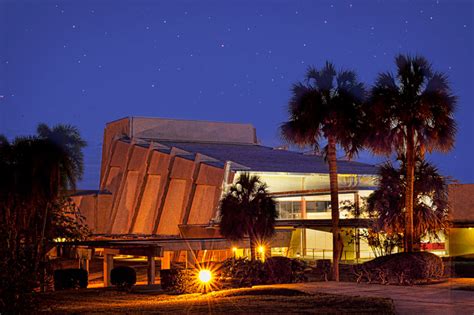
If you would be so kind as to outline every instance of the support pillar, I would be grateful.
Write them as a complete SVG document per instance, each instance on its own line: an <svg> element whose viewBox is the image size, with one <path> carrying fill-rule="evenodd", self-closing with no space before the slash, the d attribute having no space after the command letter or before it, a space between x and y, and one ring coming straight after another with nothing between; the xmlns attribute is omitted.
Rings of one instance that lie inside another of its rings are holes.
<svg viewBox="0 0 474 315"><path fill-rule="evenodd" d="M106 254L108 253L104 254L103 267L103 277L104 287L108 287L111 286L111 279L110 277L111 271L113 268L113 259L114 255L112 254Z"/></svg>
<svg viewBox="0 0 474 315"><path fill-rule="evenodd" d="M167 269L171 269L171 256L172 252L168 251L164 251L163 253L163 257L161 259L161 265L160 269L163 270Z"/></svg>
<svg viewBox="0 0 474 315"><path fill-rule="evenodd" d="M147 258L147 281L149 285L151 285L155 283L155 261L154 256L150 255L148 255Z"/></svg>
<svg viewBox="0 0 474 315"><path fill-rule="evenodd" d="M118 249L114 249L106 248L103 252L103 279L104 287L108 287L112 285L110 275L113 268L114 263L113 260L114 256L119 254L120 253Z"/></svg>
<svg viewBox="0 0 474 315"><path fill-rule="evenodd" d="M88 274L89 272L90 264L90 260L85 257L81 257L80 259L79 257L79 268L82 269L86 270Z"/></svg>

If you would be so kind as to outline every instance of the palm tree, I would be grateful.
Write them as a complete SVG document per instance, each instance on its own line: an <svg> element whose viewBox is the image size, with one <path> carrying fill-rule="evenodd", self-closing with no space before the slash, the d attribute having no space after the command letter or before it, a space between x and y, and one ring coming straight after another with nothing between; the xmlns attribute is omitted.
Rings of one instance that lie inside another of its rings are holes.
<svg viewBox="0 0 474 315"><path fill-rule="evenodd" d="M260 242L261 245L270 237L274 234L274 227L277 216L276 204L274 200L268 193L266 184L262 183L258 176L251 176L247 173L242 173L235 183L221 201L220 208L220 233L225 237L233 241L241 240L247 235L250 241L251 256L251 260L255 260L256 254L256 248Z"/></svg>
<svg viewBox="0 0 474 315"><path fill-rule="evenodd" d="M6 295L0 289L0 305L4 299L18 306L22 297L36 286L38 281L43 285L45 261L44 257L50 243L54 237L75 237L87 231L83 227L82 222L77 222L75 218L80 219L76 208L69 204L61 194L63 190L75 187L76 180L82 175L82 155L81 150L85 143L74 128L64 128L64 137L60 138L58 129L48 134L41 132L50 130L44 124L38 136L19 137L10 143L5 137L0 136L0 201L0 231L2 235L0 243L0 249L6 258L1 263L0 269L10 270L0 281L7 283L20 281L24 286L16 288ZM74 153L74 148L79 149Z"/></svg>
<svg viewBox="0 0 474 315"><path fill-rule="evenodd" d="M324 149L325 157L329 165L333 243L333 279L339 282L339 262L340 256L339 241L341 237L339 233L339 209L336 150L338 145L344 150L349 158L355 156L362 147L363 141L363 117L362 104L365 94L365 88L357 79L354 71L341 71L337 73L333 64L327 62L322 69L309 68L306 75L306 81L294 84L292 90L292 97L289 103L289 120L280 126L282 137L289 142L301 146L311 146L318 150L322 138L327 139L327 144Z"/></svg>
<svg viewBox="0 0 474 315"><path fill-rule="evenodd" d="M453 115L457 99L452 94L445 74L433 71L431 66L425 58L399 55L395 59L397 70L395 75L388 72L379 74L371 92L371 97L367 111L372 132L368 139L368 146L377 154L388 154L395 152L406 156L406 174L405 201L404 205L406 214L404 240L405 251L413 251L414 236L413 215L415 162L417 156L423 157L425 152L439 151L446 152L452 149L454 145L456 130L456 125Z"/></svg>
<svg viewBox="0 0 474 315"><path fill-rule="evenodd" d="M447 182L445 178L440 175L436 167L430 163L422 159L418 159L415 164L414 180L414 237L418 244L423 236L433 236L437 239L437 234L441 231L445 231L448 227L448 199ZM385 232L390 235L403 233L406 218L403 211L405 201L406 171L407 164L405 157L399 157L400 167L396 168L389 162L385 163L380 169L380 178L378 188L367 198L367 211L372 214L376 214L377 222L376 229Z"/></svg>
<svg viewBox="0 0 474 315"><path fill-rule="evenodd" d="M62 189L76 189L76 182L82 178L84 169L83 154L82 149L86 146L86 142L81 137L78 129L74 126L61 124L55 125L52 129L43 123L38 125L37 130L38 138L46 140L56 146L63 154L63 159L59 162L60 174L58 186Z"/></svg>

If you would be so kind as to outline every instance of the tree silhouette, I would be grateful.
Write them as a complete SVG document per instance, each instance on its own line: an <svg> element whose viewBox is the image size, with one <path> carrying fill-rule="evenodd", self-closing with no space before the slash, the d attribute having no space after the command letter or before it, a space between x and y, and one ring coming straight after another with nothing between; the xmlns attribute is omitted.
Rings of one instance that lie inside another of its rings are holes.
<svg viewBox="0 0 474 315"><path fill-rule="evenodd" d="M258 176L251 176L247 173L242 173L229 191L222 200L220 206L220 231L223 236L233 241L242 240L246 235L250 238L251 260L255 260L256 254L256 247L264 242L274 234L274 229L275 221L278 216L275 203L272 197L268 195L267 188L265 184L261 182Z"/></svg>
<svg viewBox="0 0 474 315"><path fill-rule="evenodd" d="M289 120L280 126L282 137L289 142L301 146L311 146L316 149L320 148L320 143L323 138L327 140L327 144L324 148L324 154L329 166L333 244L333 277L335 281L339 281L339 261L340 253L339 212L336 151L338 145L344 150L349 158L355 156L362 147L364 138L364 114L362 105L365 95L365 88L357 79L355 72L351 71L341 71L337 73L333 64L327 62L322 69L308 68L305 81L294 84L292 90L292 97L288 106Z"/></svg>
<svg viewBox="0 0 474 315"><path fill-rule="evenodd" d="M456 124L453 116L457 99L452 94L445 74L433 71L428 61L423 57L412 57L399 54L395 59L397 70L396 75L386 72L379 75L372 89L367 109L369 128L371 132L368 136L368 147L377 154L389 154L393 152L406 156L406 179L404 208L406 216L405 222L404 245L406 251L413 252L414 234L414 197L415 165L417 156L423 158L426 151L430 152L435 151L447 152L453 148L456 134Z"/></svg>

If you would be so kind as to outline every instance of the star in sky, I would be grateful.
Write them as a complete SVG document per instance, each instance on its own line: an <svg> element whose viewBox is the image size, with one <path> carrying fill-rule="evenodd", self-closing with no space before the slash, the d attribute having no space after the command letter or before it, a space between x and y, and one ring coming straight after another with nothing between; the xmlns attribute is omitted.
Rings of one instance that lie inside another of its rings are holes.
<svg viewBox="0 0 474 315"><path fill-rule="evenodd" d="M286 109L292 84L303 79L308 65L320 66L327 60L333 61L337 67L355 69L363 81L370 85L379 71L393 71L393 56L398 53L424 54L433 62L436 69L447 71L460 99L460 133L456 156L468 155L471 146L465 134L474 134L468 117L472 117L471 112L463 112L465 105L474 102L471 92L472 46L472 4L468 1L382 1L370 2L336 1L332 2L304 1L295 3L290 1L229 3L164 2L160 3L117 0L113 2L46 2L25 8L13 1L8 3L8 23L0 20L0 30L9 29L8 39L0 48L0 72L9 74L8 84L0 80L1 104L8 104L9 112L2 116L12 118L0 120L0 132L11 136L33 129L38 120L52 123L69 122L78 125L92 147L87 148L85 186L91 187L97 172L102 128L105 122L124 116L137 115L244 122L255 123L262 142L271 146L280 144L275 130L286 117ZM463 178L467 172L459 164L445 169L447 173ZM435 157L443 164L449 165L449 159Z"/></svg>

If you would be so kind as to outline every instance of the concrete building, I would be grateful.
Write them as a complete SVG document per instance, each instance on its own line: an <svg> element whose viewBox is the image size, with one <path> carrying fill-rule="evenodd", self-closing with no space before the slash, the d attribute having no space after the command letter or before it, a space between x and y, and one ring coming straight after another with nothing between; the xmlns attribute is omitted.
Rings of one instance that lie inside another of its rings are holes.
<svg viewBox="0 0 474 315"><path fill-rule="evenodd" d="M236 255L246 255L248 251L248 240L232 244L220 236L217 224L219 202L227 187L243 172L258 175L268 186L271 193L278 201L279 218L277 222L277 233L268 245L272 254L316 259L332 257L332 241L328 167L323 157L267 147L258 144L255 127L248 124L241 124L134 117L130 117L107 123L104 133L100 182L100 190L80 192L73 196L94 235L90 245L96 248L105 248L104 270L110 270L113 263L113 255L124 254L145 256L149 257L149 273L154 274L154 257L159 256L162 268L169 268L171 262L181 262L219 260ZM377 168L371 165L341 159L338 163L339 201L349 201L356 206L376 188ZM366 244L354 237L368 225L368 219L354 218L349 212L341 211L340 222L344 237L344 246L342 260L351 261L374 257ZM474 214L471 204L458 203L458 196L474 193L471 185L469 192L453 187L455 223L467 225L454 230L453 234L466 237L465 227L474 222ZM474 252L473 248L465 248L454 238L449 244L454 253ZM467 220L463 223L459 221L458 216Z"/></svg>

